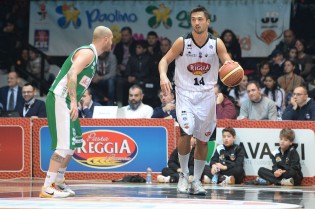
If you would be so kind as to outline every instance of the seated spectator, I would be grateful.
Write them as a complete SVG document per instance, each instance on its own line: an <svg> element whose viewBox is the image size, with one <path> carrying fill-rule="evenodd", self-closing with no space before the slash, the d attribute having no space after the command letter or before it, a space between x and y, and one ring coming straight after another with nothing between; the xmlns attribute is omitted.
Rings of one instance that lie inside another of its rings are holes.
<svg viewBox="0 0 315 209"><path fill-rule="evenodd" d="M308 97L308 93L306 87L304 86L299 86L294 89L294 91L290 100L290 104L288 106L284 111L282 115L282 119L285 120L292 120L311 121L315 121L315 103L313 99Z"/></svg>
<svg viewBox="0 0 315 209"><path fill-rule="evenodd" d="M42 66L41 60L42 58L38 52L37 52L33 49L29 49L29 61L26 67L26 70L34 76L39 79L41 79L41 64ZM49 71L50 66L47 60L45 58L44 63L44 78L50 85L54 80L55 76L51 73ZM32 83L33 86L39 87L39 82L38 82L32 77L30 76L29 75L27 80Z"/></svg>
<svg viewBox="0 0 315 209"><path fill-rule="evenodd" d="M178 148L174 149L169 158L167 167L163 168L162 171L162 175L158 175L156 180L160 183L177 183L179 179L179 174L182 172L180 166L178 155ZM195 138L191 137L190 149L190 153L188 162L189 176L189 182L192 182L194 173L194 158L195 142ZM204 183L208 183L210 182L210 178L205 174L206 170L205 169L202 175Z"/></svg>
<svg viewBox="0 0 315 209"><path fill-rule="evenodd" d="M78 101L79 118L91 118L93 117L94 107L96 106L100 106L102 105L97 102L94 102L92 98L91 90L89 87L84 93L80 101L79 103Z"/></svg>
<svg viewBox="0 0 315 209"><path fill-rule="evenodd" d="M1 87L0 90L0 103L2 103L3 107L3 111L17 111L18 107L19 104L23 104L24 102L24 100L22 96L22 89L19 85L19 76L17 72L13 71L8 73L7 86Z"/></svg>
<svg viewBox="0 0 315 209"><path fill-rule="evenodd" d="M277 107L277 110L279 110L282 112L284 111L285 107L285 93L283 89L279 87L279 86L276 79L273 75L269 74L265 76L264 85L265 87L261 89L262 94L266 96L273 101L274 101Z"/></svg>
<svg viewBox="0 0 315 209"><path fill-rule="evenodd" d="M246 89L247 84L248 82L248 78L245 74L242 80L238 86L236 86L230 90L229 95L230 96L233 98L234 98L235 104L237 109L239 109L241 105L244 101L248 99L248 95Z"/></svg>
<svg viewBox="0 0 315 209"><path fill-rule="evenodd" d="M288 29L283 32L283 40L280 41L278 45L277 44L275 49L281 51L283 55L284 54L288 54L286 53L290 50L289 49L295 46L295 43L296 41L294 32L290 29Z"/></svg>
<svg viewBox="0 0 315 209"><path fill-rule="evenodd" d="M161 101L161 106L155 108L151 117L152 118L173 118L176 120L177 120L176 115L176 111L175 96L173 92L172 92L168 94L164 94L160 89L159 93L159 97Z"/></svg>
<svg viewBox="0 0 315 209"><path fill-rule="evenodd" d="M134 85L130 87L129 92L129 97L128 101L129 105L122 107L124 112L125 118L151 118L151 117L153 113L153 108L150 106L142 103L142 102L144 95L141 87L137 85Z"/></svg>
<svg viewBox="0 0 315 209"><path fill-rule="evenodd" d="M304 80L308 82L312 80L313 78L311 71L313 66L314 66L313 63L312 58L309 54L305 53L306 44L304 40L298 39L295 44L295 46L297 49L297 58L298 62L302 65L302 70L300 74L303 78Z"/></svg>
<svg viewBox="0 0 315 209"><path fill-rule="evenodd" d="M45 118L47 117L46 113L46 109L45 102L41 101L42 100L35 99L35 95L36 91L35 87L30 83L26 83L22 88L22 95L24 99L24 102L18 106L18 111L21 117L28 118Z"/></svg>
<svg viewBox="0 0 315 209"><path fill-rule="evenodd" d="M300 158L298 152L296 151L296 147L293 143L295 138L295 134L293 130L288 128L280 130L280 143L279 141L280 146L275 150L272 153L271 159L273 164L272 170L263 167L259 168L258 173L259 177L254 184L261 184L266 185L270 184L286 186L300 185L303 178L303 175L301 169Z"/></svg>
<svg viewBox="0 0 315 209"><path fill-rule="evenodd" d="M284 64L284 73L286 73L277 79L277 80L280 87L285 91L286 95L293 92L294 88L303 84L304 82L303 78L300 76L294 73L295 67L295 63L291 60L286 60Z"/></svg>
<svg viewBox="0 0 315 209"><path fill-rule="evenodd" d="M290 48L288 52L288 55L286 56L286 60L292 60L295 64L295 68L294 73L297 73L295 74L300 75L302 71L303 71L302 66L300 62L297 57L298 52L296 47L292 47L294 48Z"/></svg>
<svg viewBox="0 0 315 209"><path fill-rule="evenodd" d="M286 60L283 52L277 49L276 49L271 53L270 57L272 62L271 63L271 74L278 78L284 74L284 63Z"/></svg>
<svg viewBox="0 0 315 209"><path fill-rule="evenodd" d="M258 66L258 71L253 77L251 80L255 80L259 83L260 87L265 87L264 82L266 75L270 74L271 70L271 66L270 62L267 61L267 60L263 60L265 61L260 62Z"/></svg>
<svg viewBox="0 0 315 209"><path fill-rule="evenodd" d="M103 54L99 55L97 69L95 74L92 80L90 87L95 95L93 95L95 99L95 101L98 101L103 104L111 106L114 105L116 88L116 79L117 61L115 55L111 52L104 52Z"/></svg>
<svg viewBox="0 0 315 209"><path fill-rule="evenodd" d="M222 130L222 138L223 144L217 146L216 150L213 155L210 162L211 171L210 178L212 178L214 184L218 183L225 184L234 184L234 183L238 184L242 183L244 176L245 178L244 164L245 152L243 148L235 143L236 137L236 133L234 129L230 127L227 127ZM217 179L212 177L216 175Z"/></svg>
<svg viewBox="0 0 315 209"><path fill-rule="evenodd" d="M236 111L235 106L231 100L226 96L222 94L220 88L219 84L216 84L214 87L214 91L216 95L216 118L219 119L236 119Z"/></svg>
<svg viewBox="0 0 315 209"><path fill-rule="evenodd" d="M250 81L247 85L247 91L249 99L245 101L241 104L240 113L237 119L259 120L276 120L277 118L277 109L275 103L270 99L266 97L261 94L261 90L257 81Z"/></svg>
<svg viewBox="0 0 315 209"><path fill-rule="evenodd" d="M231 56L232 59L236 61L241 63L242 62L241 51L241 47L239 41L237 37L233 31L229 29L227 29L223 31L220 37L226 47L227 51L230 52Z"/></svg>

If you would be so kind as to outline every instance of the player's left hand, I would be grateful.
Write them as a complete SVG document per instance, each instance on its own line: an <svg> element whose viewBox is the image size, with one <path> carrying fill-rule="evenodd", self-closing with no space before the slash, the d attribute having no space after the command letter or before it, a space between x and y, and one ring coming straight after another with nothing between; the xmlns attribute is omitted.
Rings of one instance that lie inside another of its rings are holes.
<svg viewBox="0 0 315 209"><path fill-rule="evenodd" d="M76 101L72 102L71 100L70 107L70 117L72 121L75 121L78 117L78 108L77 103Z"/></svg>

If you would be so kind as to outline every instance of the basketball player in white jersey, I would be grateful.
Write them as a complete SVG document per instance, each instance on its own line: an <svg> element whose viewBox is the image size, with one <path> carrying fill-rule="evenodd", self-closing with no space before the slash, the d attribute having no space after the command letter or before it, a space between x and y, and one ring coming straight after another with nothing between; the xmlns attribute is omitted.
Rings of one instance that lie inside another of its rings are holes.
<svg viewBox="0 0 315 209"><path fill-rule="evenodd" d="M233 62L230 57L222 40L213 36L212 34L208 33L208 29L210 22L210 17L208 11L203 7L196 7L191 12L191 18L192 32L181 37L176 40L171 48L159 63L160 81L161 90L166 93L170 92L172 88L171 83L167 76L168 65L175 59L175 72L176 100L176 112L181 131L178 147L180 164L182 171L177 187L178 193L188 193L198 195L205 195L206 191L202 186L200 179L203 171L208 150L207 143L216 125L216 97L213 90L218 78L219 62L226 64ZM189 191L189 183L188 179L189 175L188 164L190 149L190 139L193 135L197 140L194 161L194 178Z"/></svg>

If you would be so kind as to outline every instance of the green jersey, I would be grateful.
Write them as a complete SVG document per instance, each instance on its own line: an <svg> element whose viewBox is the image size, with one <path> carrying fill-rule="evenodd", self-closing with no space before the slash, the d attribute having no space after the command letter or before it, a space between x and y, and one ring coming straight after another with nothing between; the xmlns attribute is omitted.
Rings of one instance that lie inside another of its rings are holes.
<svg viewBox="0 0 315 209"><path fill-rule="evenodd" d="M73 56L78 50L83 49L92 49L94 53L94 57L91 63L83 69L77 77L77 87L76 89L77 101L80 101L81 98L84 93L84 92L88 87L94 75L95 74L98 55L94 45L90 43L90 45L83 46L75 50L66 60L60 70L55 80L49 90L50 91L54 93L56 95L66 98L67 102L70 102L70 98L68 92L68 86L67 88L68 79L67 75L73 63L72 61L73 57Z"/></svg>

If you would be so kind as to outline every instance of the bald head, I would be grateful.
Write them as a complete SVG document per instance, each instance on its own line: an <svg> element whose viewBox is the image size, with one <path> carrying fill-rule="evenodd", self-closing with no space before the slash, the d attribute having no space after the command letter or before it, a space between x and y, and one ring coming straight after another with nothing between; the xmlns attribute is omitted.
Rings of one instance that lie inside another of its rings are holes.
<svg viewBox="0 0 315 209"><path fill-rule="evenodd" d="M93 33L93 41L99 40L100 39L104 37L111 37L112 35L112 31L108 28L104 26L100 26L96 27Z"/></svg>

